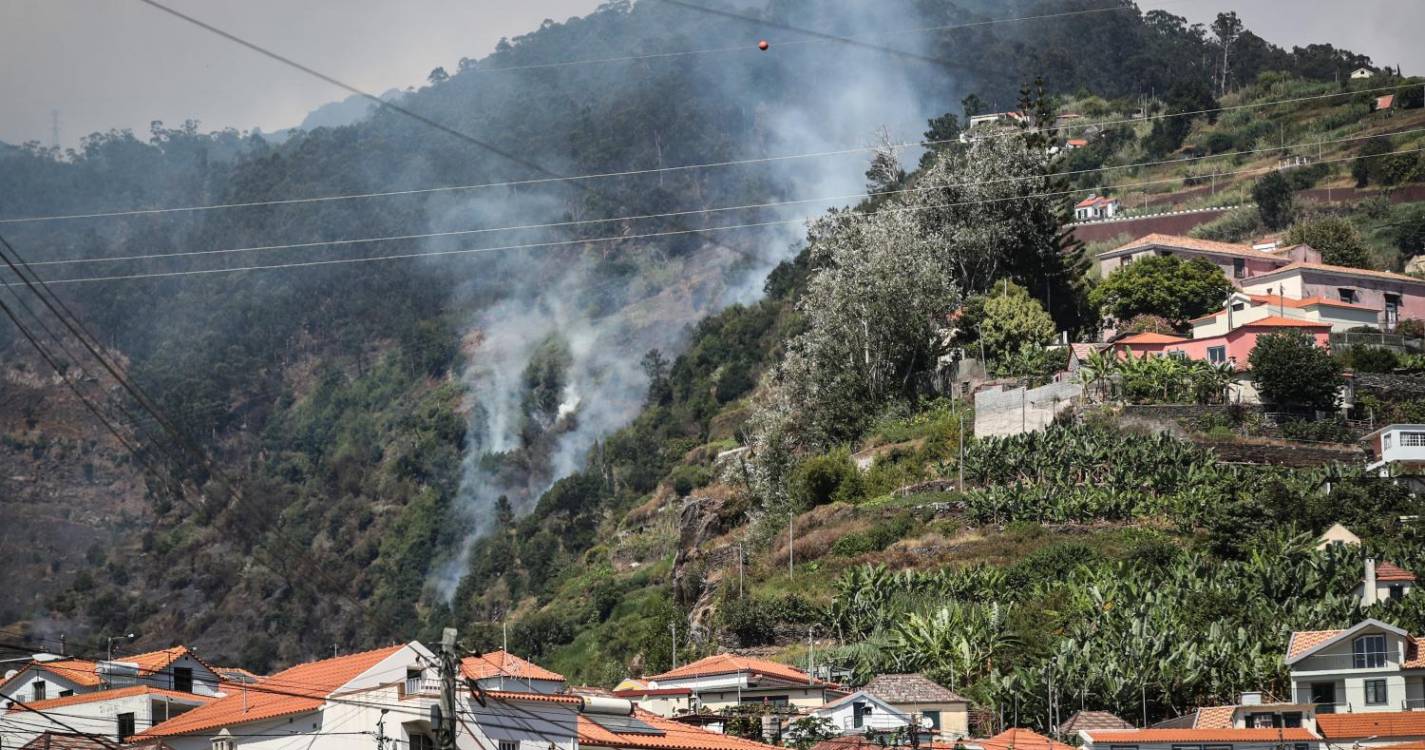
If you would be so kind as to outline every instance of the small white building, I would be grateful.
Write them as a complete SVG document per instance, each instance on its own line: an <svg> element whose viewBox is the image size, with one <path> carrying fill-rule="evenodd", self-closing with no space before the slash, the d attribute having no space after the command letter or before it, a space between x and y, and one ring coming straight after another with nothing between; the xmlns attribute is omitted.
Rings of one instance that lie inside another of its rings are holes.
<svg viewBox="0 0 1425 750"><path fill-rule="evenodd" d="M1077 203L1074 208L1075 221L1085 221L1112 218L1119 212L1120 204L1117 199L1093 194Z"/></svg>
<svg viewBox="0 0 1425 750"><path fill-rule="evenodd" d="M60 734L76 732L104 737L114 742L123 742L138 733L218 699L213 697L156 688L145 685L135 685L125 687L82 693L36 701L22 701L24 706L13 704L0 715L0 736L5 737L6 747L17 747L46 732Z"/></svg>
<svg viewBox="0 0 1425 750"><path fill-rule="evenodd" d="M110 660L93 661L50 654L36 654L31 660L0 683L0 708L7 707L13 699L22 702L38 701L131 686L142 686L212 697L222 695L219 675L184 645Z"/></svg>
<svg viewBox="0 0 1425 750"><path fill-rule="evenodd" d="M815 709L846 693L837 686L816 678L801 669L767 660L730 654L716 654L647 678L647 689L684 688L692 691L694 704L714 711L746 704L759 704L794 709Z"/></svg>
<svg viewBox="0 0 1425 750"><path fill-rule="evenodd" d="M1324 550L1335 543L1345 546L1359 546L1361 542L1360 538L1343 525L1336 522L1317 539L1316 550Z"/></svg>
<svg viewBox="0 0 1425 750"><path fill-rule="evenodd" d="M864 690L860 690L832 701L811 711L811 715L828 720L843 734L866 734L899 730L911 725L912 717L900 711L882 699Z"/></svg>
<svg viewBox="0 0 1425 750"><path fill-rule="evenodd" d="M1425 424L1390 424L1366 435L1362 440L1373 458L1366 470L1385 476L1405 475L1412 476L1420 474L1420 469L1425 466Z"/></svg>
<svg viewBox="0 0 1425 750"><path fill-rule="evenodd" d="M1363 66L1352 71L1350 75L1350 79L1370 79L1376 74L1370 69Z"/></svg>
<svg viewBox="0 0 1425 750"><path fill-rule="evenodd" d="M1387 561L1378 562L1368 557L1364 563L1365 571L1362 582L1353 590L1353 595L1359 597L1363 607L1370 606L1383 601L1392 600L1400 600L1414 588L1416 577L1413 573Z"/></svg>

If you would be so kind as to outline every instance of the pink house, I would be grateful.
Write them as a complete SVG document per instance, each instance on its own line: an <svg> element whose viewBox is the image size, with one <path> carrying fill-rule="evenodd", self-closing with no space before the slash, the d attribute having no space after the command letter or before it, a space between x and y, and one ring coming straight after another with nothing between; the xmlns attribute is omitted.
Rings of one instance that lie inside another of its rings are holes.
<svg viewBox="0 0 1425 750"><path fill-rule="evenodd" d="M1322 298L1366 307L1381 311L1375 325L1389 332L1401 319L1425 319L1425 280L1403 274L1306 262L1296 262L1244 280L1238 285L1250 294L1272 294L1299 299Z"/></svg>
<svg viewBox="0 0 1425 750"><path fill-rule="evenodd" d="M1188 237L1159 234L1150 234L1097 256L1100 274L1105 276L1135 260L1145 257L1175 255L1186 259L1203 258L1218 266L1232 282L1240 287L1242 280L1278 270L1298 262L1320 264L1321 254L1307 245L1298 245L1272 250L1258 250L1246 245L1195 239Z"/></svg>
<svg viewBox="0 0 1425 750"><path fill-rule="evenodd" d="M1114 348L1121 358L1131 356L1140 357L1148 355L1167 356L1179 356L1189 359L1206 361L1213 364L1230 363L1240 370L1246 369L1249 358L1260 336L1285 330L1298 330L1310 336L1318 347L1328 348L1331 324L1272 316L1246 323L1225 333L1201 338L1193 338L1153 333L1144 333L1127 336L1113 343Z"/></svg>

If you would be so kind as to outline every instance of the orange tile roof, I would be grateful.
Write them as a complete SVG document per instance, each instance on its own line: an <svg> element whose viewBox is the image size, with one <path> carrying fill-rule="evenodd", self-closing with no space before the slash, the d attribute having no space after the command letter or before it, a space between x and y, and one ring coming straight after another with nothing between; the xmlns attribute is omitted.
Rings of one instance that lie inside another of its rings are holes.
<svg viewBox="0 0 1425 750"><path fill-rule="evenodd" d="M1319 295L1302 299L1285 298L1280 295L1270 295L1248 294L1249 298L1255 303L1298 309L1315 306L1326 306L1353 309L1361 309L1379 313L1379 309L1365 305L1333 300Z"/></svg>
<svg viewBox="0 0 1425 750"><path fill-rule="evenodd" d="M730 735L713 732L661 717L640 709L635 709L633 717L664 734L659 735L624 733L618 733L599 725L584 715L579 715L577 721L578 744L603 747L630 748L641 750L772 750L773 746Z"/></svg>
<svg viewBox="0 0 1425 750"><path fill-rule="evenodd" d="M1323 736L1336 741L1355 738L1376 737L1386 738L1425 735L1425 712L1370 712L1339 714L1318 714L1316 718L1318 729Z"/></svg>
<svg viewBox="0 0 1425 750"><path fill-rule="evenodd" d="M1376 746L1375 750L1425 750L1425 741L1413 741L1380 746Z"/></svg>
<svg viewBox="0 0 1425 750"><path fill-rule="evenodd" d="M1205 240L1183 236L1152 233L1101 254L1103 256L1120 254L1129 251L1155 247L1161 247L1169 249L1179 249L1198 252L1268 260L1283 264L1286 260L1281 256L1256 250L1246 245Z"/></svg>
<svg viewBox="0 0 1425 750"><path fill-rule="evenodd" d="M1377 581L1415 581L1417 577L1413 573L1387 561L1380 561L1376 567L1376 577Z"/></svg>
<svg viewBox="0 0 1425 750"><path fill-rule="evenodd" d="M1279 316L1270 316L1244 324L1240 327L1267 327L1290 328L1330 328L1332 324L1319 322L1287 318Z"/></svg>
<svg viewBox="0 0 1425 750"><path fill-rule="evenodd" d="M354 678L406 646L400 644L379 649L298 665L274 674L264 681L156 725L137 736L142 738L191 734L237 724L311 711L321 707L329 695Z"/></svg>
<svg viewBox="0 0 1425 750"><path fill-rule="evenodd" d="M1283 267L1249 277L1246 281L1253 283L1262 278L1298 271L1319 271L1344 275L1361 276L1421 284L1425 284L1425 279L1398 273L1333 265L1320 263L1298 262L1293 262Z"/></svg>
<svg viewBox="0 0 1425 750"><path fill-rule="evenodd" d="M29 710L41 711L66 706L146 695L154 695L173 698L196 703L209 703L218 699L216 697L157 688L145 685L135 685L115 689L95 691L37 701L26 702L25 707L17 705L9 706L8 713L21 712Z"/></svg>
<svg viewBox="0 0 1425 750"><path fill-rule="evenodd" d="M692 678L727 674L746 673L765 676L795 682L824 686L828 684L810 677L806 672L791 666L761 659L730 654L716 654L648 678L654 681Z"/></svg>
<svg viewBox="0 0 1425 750"><path fill-rule="evenodd" d="M19 679L28 669L34 668L50 672L59 677L77 685L87 687L98 687L102 685L98 673L98 666L97 662L79 659L63 659L43 662L33 661L19 669L18 673L9 680L0 684L1 689L11 681Z"/></svg>
<svg viewBox="0 0 1425 750"><path fill-rule="evenodd" d="M583 700L582 696L566 693L554 694L504 690L485 690L480 693L485 697L500 700L509 700L543 702L577 705L582 704Z"/></svg>
<svg viewBox="0 0 1425 750"><path fill-rule="evenodd" d="M1221 729L1233 727L1233 717L1237 706L1221 706L1201 707L1197 710L1195 722L1192 728L1199 729Z"/></svg>
<svg viewBox="0 0 1425 750"><path fill-rule="evenodd" d="M523 679L546 680L564 682L564 676L534 664L526 660L502 650L498 650L482 655L467 657L462 660L462 671L468 677L476 680L502 676Z"/></svg>
<svg viewBox="0 0 1425 750"><path fill-rule="evenodd" d="M1420 639L1412 636L1407 640L1407 649L1405 658L1402 664L1402 668L1411 669L1425 668L1425 649L1420 648Z"/></svg>
<svg viewBox="0 0 1425 750"><path fill-rule="evenodd" d="M1292 633L1288 644L1287 659L1292 660L1341 635L1345 630L1298 631Z"/></svg>
<svg viewBox="0 0 1425 750"><path fill-rule="evenodd" d="M1145 333L1132 334L1117 340L1113 344L1160 344L1179 343L1189 340L1185 337L1151 332L1143 332Z"/></svg>
<svg viewBox="0 0 1425 750"><path fill-rule="evenodd" d="M1306 728L1157 728L1116 731L1088 731L1094 744L1106 743L1119 744L1194 743L1212 742L1217 743L1234 743L1292 741L1309 741L1321 739Z"/></svg>
<svg viewBox="0 0 1425 750"><path fill-rule="evenodd" d="M986 750L1076 750L1073 746L1051 740L1047 737L1027 729L1017 728L1011 728L990 738L979 740L970 740L969 744L978 745Z"/></svg>

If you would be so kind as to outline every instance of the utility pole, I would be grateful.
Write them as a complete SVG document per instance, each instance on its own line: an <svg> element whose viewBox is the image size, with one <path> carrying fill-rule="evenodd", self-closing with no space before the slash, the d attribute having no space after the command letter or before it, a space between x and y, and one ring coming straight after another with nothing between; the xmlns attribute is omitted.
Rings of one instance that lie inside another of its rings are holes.
<svg viewBox="0 0 1425 750"><path fill-rule="evenodd" d="M794 577L794 513L789 516L789 577Z"/></svg>
<svg viewBox="0 0 1425 750"><path fill-rule="evenodd" d="M672 668L676 669L678 665L677 662L677 648L676 625L676 619L670 623L671 637L671 650Z"/></svg>
<svg viewBox="0 0 1425 750"><path fill-rule="evenodd" d="M384 726L385 717L389 709L382 708L379 717L377 724L377 730L376 739L379 750L384 750L385 739Z"/></svg>
<svg viewBox="0 0 1425 750"><path fill-rule="evenodd" d="M964 427L964 418L963 411L959 410L958 420L959 424L959 437L958 442L959 456L959 460L957 468L958 474L958 488L960 493L964 493L964 462L965 458Z"/></svg>
<svg viewBox="0 0 1425 750"><path fill-rule="evenodd" d="M440 662L441 694L440 701L441 715L438 730L438 747L442 750L456 750L456 674L458 667L456 652L457 629L446 626L442 631Z"/></svg>
<svg viewBox="0 0 1425 750"><path fill-rule="evenodd" d="M744 561L745 551L742 542L738 542L738 571L739 593L739 600L742 600L744 595Z"/></svg>

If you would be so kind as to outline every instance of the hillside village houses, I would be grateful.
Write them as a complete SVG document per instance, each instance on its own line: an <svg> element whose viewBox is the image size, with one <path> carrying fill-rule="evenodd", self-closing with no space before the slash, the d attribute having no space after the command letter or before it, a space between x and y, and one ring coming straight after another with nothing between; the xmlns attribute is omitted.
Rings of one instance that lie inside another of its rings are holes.
<svg viewBox="0 0 1425 750"><path fill-rule="evenodd" d="M1074 205L1075 221L1087 221L1112 218L1116 216L1119 210L1120 202L1115 198L1091 194ZM1071 146L1074 141L1070 141Z"/></svg>

